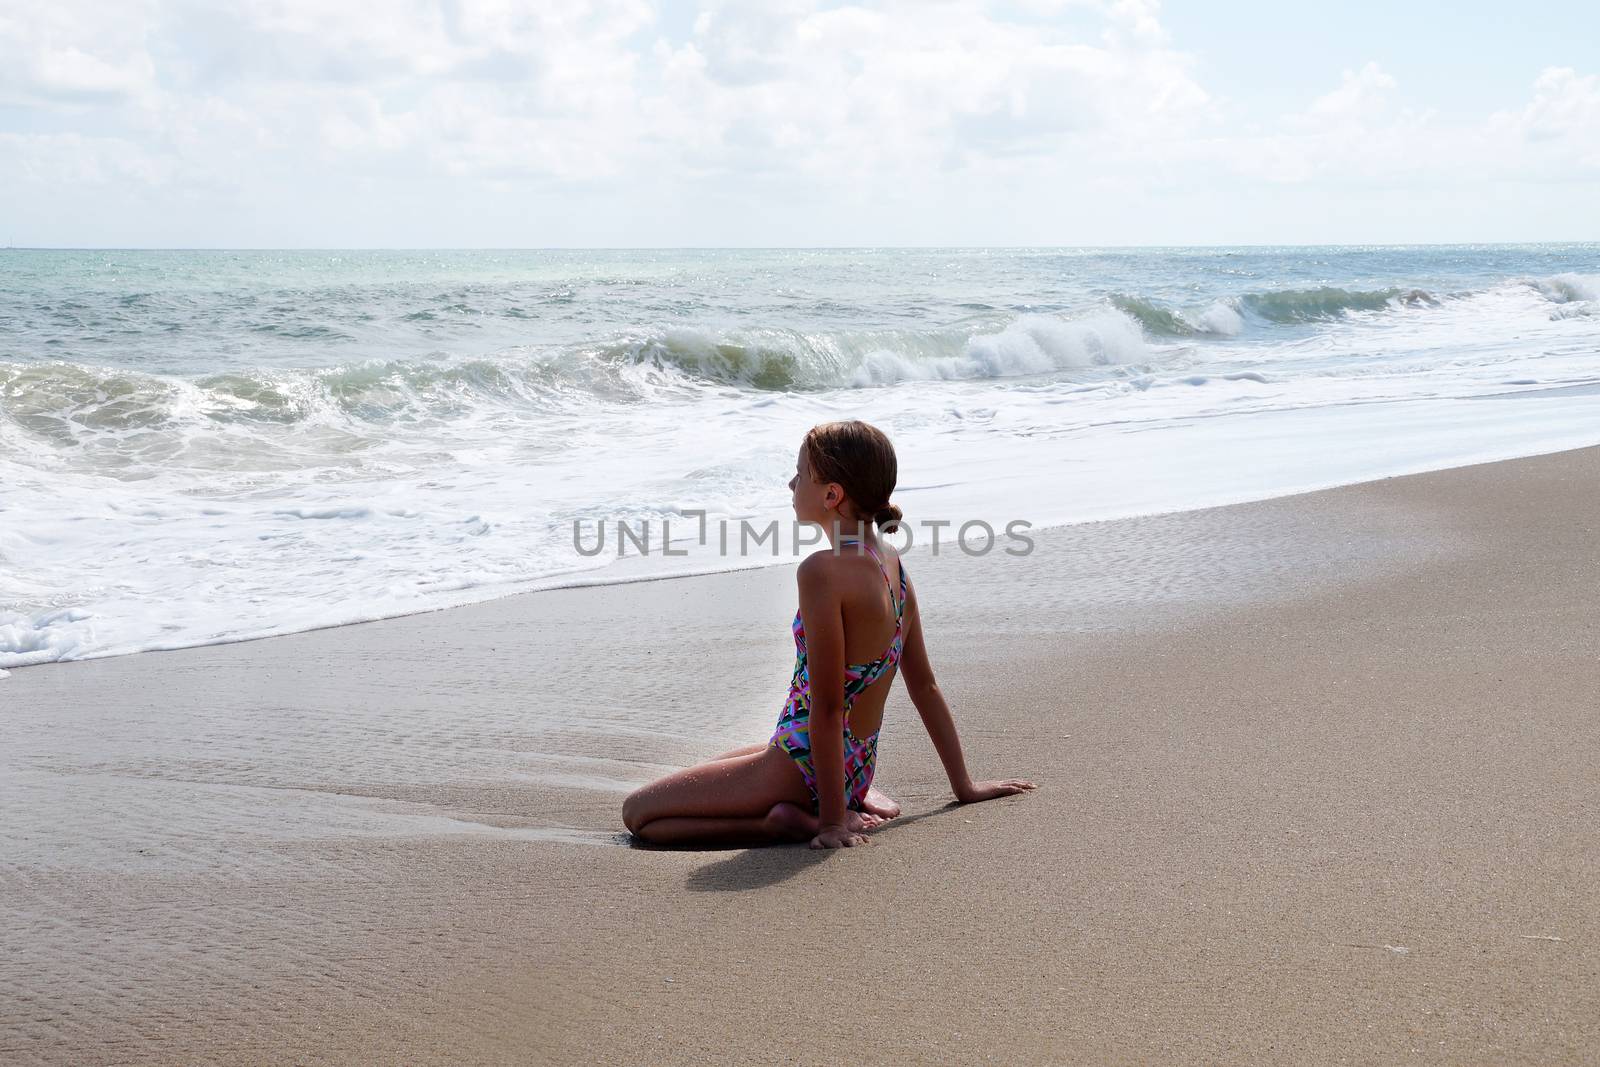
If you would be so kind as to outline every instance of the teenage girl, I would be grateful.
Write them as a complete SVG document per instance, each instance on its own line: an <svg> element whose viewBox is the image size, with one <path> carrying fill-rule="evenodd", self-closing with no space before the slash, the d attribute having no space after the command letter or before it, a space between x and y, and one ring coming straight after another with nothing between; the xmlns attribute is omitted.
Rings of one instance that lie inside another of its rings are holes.
<svg viewBox="0 0 1600 1067"><path fill-rule="evenodd" d="M832 550L811 555L798 567L799 609L792 626L798 656L788 697L770 742L738 749L640 788L623 802L623 822L636 837L657 844L711 844L810 840L811 848L847 847L867 842L864 833L901 814L899 806L871 787L885 702L898 667L903 669L907 691L925 724L959 803L969 803L1034 789L1033 783L1018 779L974 782L967 772L953 719L934 677L924 643L917 597L897 554L880 543L876 529L901 519L901 510L888 502L897 480L897 458L885 434L864 422L854 421L817 425L803 439L791 485L796 520L822 526Z"/></svg>

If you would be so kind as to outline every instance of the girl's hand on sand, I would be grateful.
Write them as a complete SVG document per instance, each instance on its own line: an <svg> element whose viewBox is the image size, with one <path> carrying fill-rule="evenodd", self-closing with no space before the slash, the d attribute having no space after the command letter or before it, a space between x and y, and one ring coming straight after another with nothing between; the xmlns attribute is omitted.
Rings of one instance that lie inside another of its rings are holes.
<svg viewBox="0 0 1600 1067"><path fill-rule="evenodd" d="M867 843L868 839L864 834L850 830L843 826L830 826L822 828L809 844L811 849L829 849L854 846Z"/></svg>
<svg viewBox="0 0 1600 1067"><path fill-rule="evenodd" d="M1030 781L1019 779L1009 779L997 781L984 781L972 783L968 788L956 794L958 802L964 804L979 802L1003 796L1012 795L1035 789L1035 784Z"/></svg>

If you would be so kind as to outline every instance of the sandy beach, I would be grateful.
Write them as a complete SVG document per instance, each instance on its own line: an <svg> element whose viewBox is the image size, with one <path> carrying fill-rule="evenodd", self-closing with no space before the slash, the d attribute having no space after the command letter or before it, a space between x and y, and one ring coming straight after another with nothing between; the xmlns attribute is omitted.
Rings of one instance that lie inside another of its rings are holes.
<svg viewBox="0 0 1600 1067"><path fill-rule="evenodd" d="M1256 504L1040 531L1030 557L909 554L933 657L976 775L1033 777L1037 793L959 809L904 693L890 697L878 783L907 809L865 848L826 854L795 848L678 853L630 847L617 817L623 795L661 772L768 735L792 667L793 568L525 595L465 608L263 641L22 669L0 683L0 1058L13 1063L229 1062L960 1063L1585 1063L1600 1056L1600 448L1368 483Z"/></svg>

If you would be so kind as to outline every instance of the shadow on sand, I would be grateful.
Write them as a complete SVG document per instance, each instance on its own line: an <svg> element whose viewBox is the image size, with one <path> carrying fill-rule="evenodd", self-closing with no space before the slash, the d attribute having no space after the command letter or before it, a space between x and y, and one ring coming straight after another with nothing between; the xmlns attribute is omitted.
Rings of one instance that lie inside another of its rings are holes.
<svg viewBox="0 0 1600 1067"><path fill-rule="evenodd" d="M686 879L686 889L697 892L739 892L759 889L778 884L837 855L841 850L811 850L804 841L790 844L768 845L738 849L726 857L698 866ZM873 831L868 837L875 841L915 822L956 811L962 806L953 802L942 807L912 815L903 815Z"/></svg>

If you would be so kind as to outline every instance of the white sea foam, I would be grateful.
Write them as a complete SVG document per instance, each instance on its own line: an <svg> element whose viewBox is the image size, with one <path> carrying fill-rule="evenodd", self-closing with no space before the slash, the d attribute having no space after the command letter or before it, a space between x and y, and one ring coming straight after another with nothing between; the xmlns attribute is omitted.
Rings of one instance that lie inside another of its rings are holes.
<svg viewBox="0 0 1600 1067"><path fill-rule="evenodd" d="M365 360L328 368L258 367L190 376L68 363L0 364L0 668L234 640L396 615L541 587L770 564L772 554L732 559L682 539L688 510L734 521L784 519L796 445L807 426L829 418L865 417L891 432L901 455L900 503L909 517L1051 524L1215 505L1390 475L1600 442L1600 333L1591 274L1562 274L1424 299L1410 290L1302 290L1246 304L1233 295L1196 303L1170 332L1139 324L1178 322L1149 300L1138 311L977 311L971 321L942 327L790 330L697 326L645 330L631 340L441 360ZM572 523L620 520L672 527L686 557L581 557L572 546Z"/></svg>
<svg viewBox="0 0 1600 1067"><path fill-rule="evenodd" d="M1197 318L1196 326L1202 332L1227 337L1237 336L1243 329L1243 320L1236 308L1229 301L1217 300L1207 307Z"/></svg>
<svg viewBox="0 0 1600 1067"><path fill-rule="evenodd" d="M1548 277L1534 280L1531 284L1548 298L1559 303L1590 301L1600 301L1600 276L1568 272Z"/></svg>
<svg viewBox="0 0 1600 1067"><path fill-rule="evenodd" d="M998 331L971 336L960 355L929 357L922 353L880 349L867 353L849 381L852 385L863 386L923 380L996 379L1081 370L1136 362L1149 356L1149 349L1136 323L1124 313L1110 310L1073 320L1041 314L1024 314Z"/></svg>

